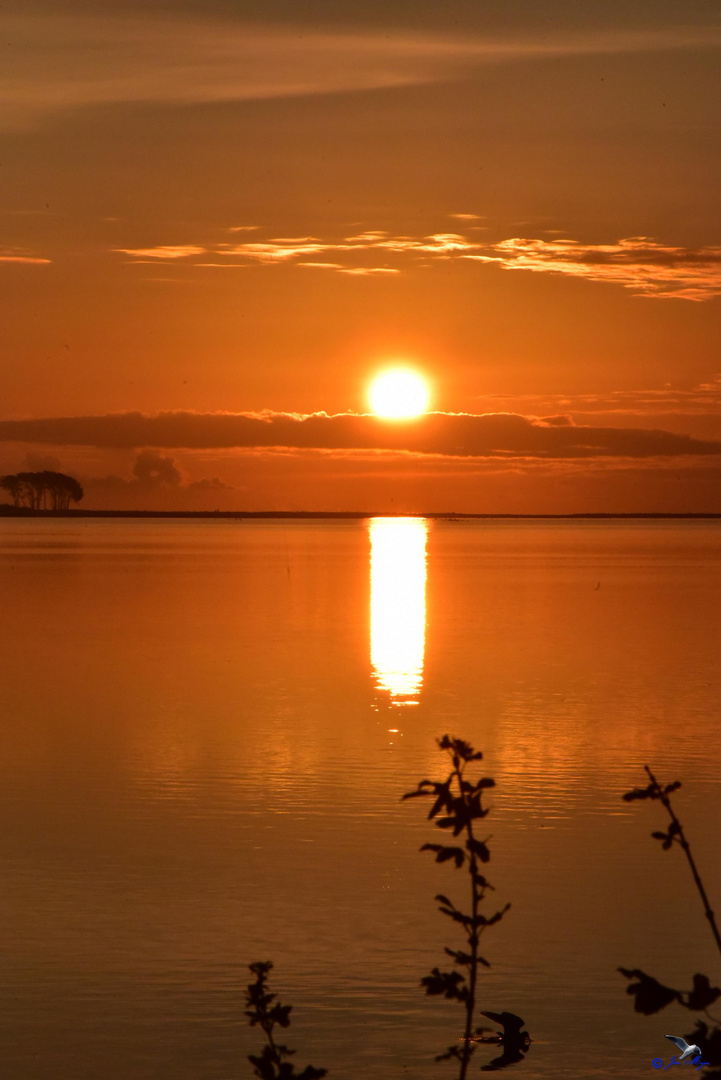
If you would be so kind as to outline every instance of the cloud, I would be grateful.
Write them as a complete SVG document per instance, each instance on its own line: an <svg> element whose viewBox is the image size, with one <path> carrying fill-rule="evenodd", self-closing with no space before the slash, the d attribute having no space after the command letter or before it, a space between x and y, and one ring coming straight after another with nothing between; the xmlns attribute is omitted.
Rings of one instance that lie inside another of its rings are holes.
<svg viewBox="0 0 721 1080"><path fill-rule="evenodd" d="M721 293L721 247L716 246L694 249L662 245L652 238L642 236L623 239L614 244L584 244L568 239L549 240L512 238L490 246L487 253L465 254L466 258L497 264L506 269L558 273L619 284L639 295L671 297L701 301Z"/></svg>
<svg viewBox="0 0 721 1080"><path fill-rule="evenodd" d="M10 249L0 247L0 262L8 263L27 264L48 264L52 261L47 258L35 256L29 254L19 249Z"/></svg>
<svg viewBox="0 0 721 1080"><path fill-rule="evenodd" d="M63 465L60 459L56 455L28 453L25 457L22 467L23 470L32 471L43 471L47 470L59 472L63 471Z"/></svg>
<svg viewBox="0 0 721 1080"><path fill-rule="evenodd" d="M176 486L181 483L182 477L172 458L162 456L156 451L144 450L137 457L133 470L133 475L142 483L158 483Z"/></svg>
<svg viewBox="0 0 721 1080"><path fill-rule="evenodd" d="M387 231L377 231L369 230L357 235L344 238L350 243L374 243L372 242L383 240L390 235Z"/></svg>
<svg viewBox="0 0 721 1080"><path fill-rule="evenodd" d="M332 269L337 270L342 269L342 265L338 263L326 262L300 261L297 265L311 268L322 269Z"/></svg>
<svg viewBox="0 0 721 1080"><path fill-rule="evenodd" d="M188 493L208 494L232 491L236 490L233 486L228 484L216 475L212 477L206 477L198 481L191 482L183 486Z"/></svg>
<svg viewBox="0 0 721 1080"><path fill-rule="evenodd" d="M20 14L2 13L0 18L3 46L3 103L0 120L7 127L23 127L54 114L83 107L125 103L160 103L169 105L248 100L400 87L463 77L477 65L559 56L684 49L707 48L719 43L719 31L713 26L690 27L682 25L641 31L625 29L569 34L548 32L542 40L519 36L460 38L408 32L327 32L297 28L267 28L230 18L199 17L179 12L141 12L129 10L122 15L28 11Z"/></svg>
<svg viewBox="0 0 721 1080"><path fill-rule="evenodd" d="M400 255L415 254L431 255L441 258L481 249L479 244L455 233L439 233L422 237L402 236L393 236L383 231L369 231L342 240L326 239L311 236L273 238L266 241L252 241L234 245L223 244L216 253L231 258L238 258L264 264L282 264L311 265L353 274L382 273L398 273L400 268L351 266L347 267L329 262L308 261L308 256L321 256L325 253L349 253L355 258L359 253L381 251ZM159 248L145 250L139 249L135 254L148 254L166 249ZM194 253L188 247L188 254Z"/></svg>
<svg viewBox="0 0 721 1080"><path fill-rule="evenodd" d="M574 426L574 421L570 416L563 414L559 415L540 417L536 423L552 426Z"/></svg>
<svg viewBox="0 0 721 1080"><path fill-rule="evenodd" d="M687 388L668 386L657 388L645 388L617 390L601 392L543 395L483 395L484 404L508 409L509 402L537 413L546 410L562 410L578 415L600 413L641 417L675 415L689 417L715 415L721 417L721 375Z"/></svg>
<svg viewBox="0 0 721 1080"><path fill-rule="evenodd" d="M574 425L556 416L544 420L512 413L467 414L431 413L413 421L390 422L365 414L210 413L168 412L155 415L129 413L94 416L0 421L0 440L53 445L81 445L109 448L155 448L273 448L328 450L372 450L434 454L455 458L527 458L534 459L653 458L721 455L721 441L696 439L688 435L661 430ZM161 455L145 457L141 453L136 464L144 478L169 484L174 473Z"/></svg>
<svg viewBox="0 0 721 1080"><path fill-rule="evenodd" d="M83 476L82 480L86 494L85 505L105 505L109 503L117 507L132 509L188 509L208 505L212 506L217 497L237 490L216 476L186 483L173 457L161 454L157 450L145 449L136 456L130 480L114 474L103 476Z"/></svg>
<svg viewBox="0 0 721 1080"><path fill-rule="evenodd" d="M346 267L348 268L339 267L338 271L345 274L362 276L366 275L387 274L396 274L401 272L398 269L385 267Z"/></svg>
<svg viewBox="0 0 721 1080"><path fill-rule="evenodd" d="M148 248L123 248L114 250L133 256L136 261L161 260L188 260L209 253L228 261L226 265L291 265L310 266L356 275L398 273L415 258L447 261L460 258L508 270L562 274L621 286L640 296L704 301L721 294L721 246L693 248L665 245L650 237L634 237L603 244L585 244L572 239L533 239L512 238L492 243L458 233L436 233L423 236L393 236L384 231L367 231L347 238L285 237L223 245L214 249L192 245L164 245ZM399 266L357 266L358 258L376 258L379 252L401 262ZM223 266L222 262L192 262L192 266ZM334 261L342 258L354 260L353 266ZM329 253L335 257L333 261L322 258Z"/></svg>
<svg viewBox="0 0 721 1080"><path fill-rule="evenodd" d="M225 245L216 253L231 256L241 256L246 259L263 263L285 262L300 256L304 256L320 254L326 251L348 250L352 245L318 241L312 237L305 238L283 238L261 242L250 242L234 245Z"/></svg>
<svg viewBox="0 0 721 1080"><path fill-rule="evenodd" d="M439 233L420 238L406 237L389 237L368 246L399 252L414 252L429 253L443 258L477 248L478 244L459 234L453 233Z"/></svg>
<svg viewBox="0 0 721 1080"><path fill-rule="evenodd" d="M127 254L144 261L148 259L171 260L197 255L204 254L207 249L194 245L167 245L148 248L122 248L112 249L118 252Z"/></svg>

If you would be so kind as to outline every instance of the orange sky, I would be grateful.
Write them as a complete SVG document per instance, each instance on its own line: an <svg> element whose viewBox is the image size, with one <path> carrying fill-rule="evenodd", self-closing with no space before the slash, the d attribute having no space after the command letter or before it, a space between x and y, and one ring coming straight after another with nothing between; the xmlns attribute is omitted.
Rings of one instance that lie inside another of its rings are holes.
<svg viewBox="0 0 721 1080"><path fill-rule="evenodd" d="M35 467L60 467L83 480L87 507L557 512L721 510L721 418L718 80L721 21L715 1L534 2L308 2L193 3L56 2L5 6L1 14L8 93L0 110L2 204L0 254L3 305L0 473ZM366 412L368 382L383 367L398 361L428 374L437 418L390 426L346 415Z"/></svg>

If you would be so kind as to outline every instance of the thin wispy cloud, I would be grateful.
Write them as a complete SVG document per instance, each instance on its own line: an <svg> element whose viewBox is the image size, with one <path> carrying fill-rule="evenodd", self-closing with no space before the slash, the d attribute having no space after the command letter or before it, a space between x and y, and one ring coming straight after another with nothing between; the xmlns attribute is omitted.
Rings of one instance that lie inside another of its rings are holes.
<svg viewBox="0 0 721 1080"><path fill-rule="evenodd" d="M420 254L446 257L479 249L479 244L455 233L440 233L423 237L401 236L392 236L385 232L367 232L338 241L321 239L316 237L274 238L264 242L255 241L232 245L224 245L218 250L224 254L264 263L289 262L301 256L319 255L325 252L339 253L344 252L382 251L397 254Z"/></svg>
<svg viewBox="0 0 721 1080"><path fill-rule="evenodd" d="M323 270L332 270L340 273L360 276L369 275L397 274L401 271L395 268L381 267L346 267L339 263L325 262L298 262L299 266Z"/></svg>
<svg viewBox="0 0 721 1080"><path fill-rule="evenodd" d="M350 245L326 243L311 237L270 240L266 242L251 242L235 245L224 245L218 252L230 256L240 256L246 259L263 263L269 263L289 261L299 257L318 254L328 251L348 250Z"/></svg>
<svg viewBox="0 0 721 1080"><path fill-rule="evenodd" d="M373 246L395 252L408 253L418 252L443 257L447 257L472 250L478 246L476 242L469 240L463 236L455 233L440 233L420 238L403 236L399 237L391 237L377 242Z"/></svg>
<svg viewBox="0 0 721 1080"><path fill-rule="evenodd" d="M169 245L146 248L118 248L114 250L120 253L126 254L144 261L149 259L168 260L173 260L190 256L204 254L207 250L202 247L193 245Z"/></svg>
<svg viewBox="0 0 721 1080"><path fill-rule="evenodd" d="M381 267L350 267L342 268L338 268L340 273L359 276L373 275L396 274L401 273L397 268Z"/></svg>
<svg viewBox="0 0 721 1080"><path fill-rule="evenodd" d="M196 449L283 447L298 450L373 450L440 455L451 458L523 459L670 458L721 456L721 441L700 439L664 430L573 425L557 417L542 419L511 413L466 414L430 413L412 422L392 423L364 414L215 413L170 412L151 415L136 413L0 421L0 441L116 448Z"/></svg>
<svg viewBox="0 0 721 1080"><path fill-rule="evenodd" d="M484 405L503 409L508 407L509 402L535 412L550 410L566 410L576 415L588 413L616 414L620 416L694 416L721 415L721 374L710 381L705 381L689 388L673 387L626 389L601 392L543 395L534 394L516 395L484 395L482 400Z"/></svg>
<svg viewBox="0 0 721 1080"><path fill-rule="evenodd" d="M371 230L352 236L344 238L349 243L356 243L360 244L365 243L371 243L385 240L390 234L386 231L375 231Z"/></svg>
<svg viewBox="0 0 721 1080"><path fill-rule="evenodd" d="M360 275L371 273L397 273L414 265L414 257L422 257L424 261L464 259L508 270L558 274L621 286L639 296L705 301L721 293L721 246L691 248L665 245L650 237L633 237L606 244L585 244L572 239L512 238L492 243L458 233L438 233L419 237L403 235L395 236L383 231L367 231L337 240L314 237L282 237L209 247L182 245L114 249L138 260L176 260L204 254L248 264L313 266L335 272ZM367 252L373 260L382 252L398 265L366 266L355 261ZM354 260L352 265L340 262L341 258Z"/></svg>
<svg viewBox="0 0 721 1080"><path fill-rule="evenodd" d="M343 269L342 265L338 263L324 262L300 261L297 265L304 267L319 269L325 269L338 270Z"/></svg>
<svg viewBox="0 0 721 1080"><path fill-rule="evenodd" d="M36 11L21 15L1 14L0 23L3 45L3 99L0 122L11 127L26 126L53 114L82 107L124 103L162 103L170 105L248 100L400 87L461 78L479 64L521 61L526 58L704 48L720 43L717 28L681 26L644 30L613 29L572 34L548 33L542 41L519 37L457 38L418 33L362 33L267 29L233 19L201 18L175 12L90 15L77 13L72 16Z"/></svg>
<svg viewBox="0 0 721 1080"><path fill-rule="evenodd" d="M0 247L0 262L5 263L46 265L52 261L48 258L40 257L18 249Z"/></svg>
<svg viewBox="0 0 721 1080"><path fill-rule="evenodd" d="M548 240L512 238L494 245L485 253L466 253L465 257L488 263L494 263L506 269L563 274L621 285L639 295L670 297L701 301L721 293L721 247L687 248L663 245L652 238L642 236L623 239L614 244L585 244L569 239Z"/></svg>

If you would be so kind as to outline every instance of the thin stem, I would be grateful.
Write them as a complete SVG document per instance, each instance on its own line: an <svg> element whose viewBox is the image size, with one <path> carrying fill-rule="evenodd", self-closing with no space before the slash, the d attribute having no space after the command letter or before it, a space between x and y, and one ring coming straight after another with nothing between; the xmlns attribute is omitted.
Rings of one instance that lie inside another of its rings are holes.
<svg viewBox="0 0 721 1080"><path fill-rule="evenodd" d="M273 1057L274 1064L280 1066L282 1062L272 1035L273 1022L267 1019L260 1024L261 1025L268 1041Z"/></svg>
<svg viewBox="0 0 721 1080"><path fill-rule="evenodd" d="M648 766L644 767L652 783L658 792L661 800L677 830L676 835L688 861L696 886L702 900L705 915L710 925L717 946L721 954L721 936L704 887L697 869L688 843L683 832L683 828L672 807L669 797L663 790Z"/></svg>
<svg viewBox="0 0 721 1080"><path fill-rule="evenodd" d="M478 963L479 928L477 922L479 904L482 898L479 894L476 881L477 867L477 857L472 848L473 835L472 820L470 814L466 826L467 839L472 842L469 846L469 859L471 879L471 912L473 920L469 940L471 958L469 984L469 993L466 1004L466 1024L464 1036L464 1043L459 1080L466 1080L468 1066L472 1055L472 1043ZM457 771L457 777L462 798L466 805L470 805L470 797L463 789L463 765Z"/></svg>

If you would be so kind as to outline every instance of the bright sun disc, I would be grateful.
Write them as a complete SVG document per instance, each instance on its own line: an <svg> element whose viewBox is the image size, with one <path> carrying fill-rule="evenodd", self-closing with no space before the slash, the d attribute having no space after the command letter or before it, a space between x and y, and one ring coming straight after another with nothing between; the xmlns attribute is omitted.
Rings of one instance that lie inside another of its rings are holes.
<svg viewBox="0 0 721 1080"><path fill-rule="evenodd" d="M416 417L427 411L429 396L427 384L423 378L411 371L403 369L394 369L385 372L376 378L370 387L370 401L373 412L379 417L396 419Z"/></svg>

